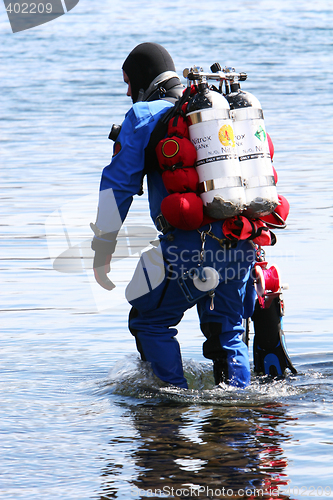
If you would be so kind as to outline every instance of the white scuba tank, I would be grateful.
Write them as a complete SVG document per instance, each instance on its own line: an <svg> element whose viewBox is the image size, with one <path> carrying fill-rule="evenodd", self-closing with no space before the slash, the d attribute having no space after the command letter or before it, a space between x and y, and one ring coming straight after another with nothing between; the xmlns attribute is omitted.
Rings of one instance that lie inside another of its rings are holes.
<svg viewBox="0 0 333 500"><path fill-rule="evenodd" d="M229 115L230 109L228 102L219 92L209 91L207 83L199 83L198 92L189 102L186 113L189 125L189 136L197 151L196 169L198 173L200 184L201 196L206 214L218 219L228 218L241 213L245 206L245 193L241 176L241 165L238 159L232 123Z"/></svg>
<svg viewBox="0 0 333 500"><path fill-rule="evenodd" d="M233 121L233 126L238 157L241 167L241 173L245 189L246 199L246 214L252 217L258 217L270 214L278 204L278 199L273 170L263 116L263 112L260 103L257 98L250 93L242 91L238 83L231 84L231 92L225 96L230 106L230 115Z"/></svg>

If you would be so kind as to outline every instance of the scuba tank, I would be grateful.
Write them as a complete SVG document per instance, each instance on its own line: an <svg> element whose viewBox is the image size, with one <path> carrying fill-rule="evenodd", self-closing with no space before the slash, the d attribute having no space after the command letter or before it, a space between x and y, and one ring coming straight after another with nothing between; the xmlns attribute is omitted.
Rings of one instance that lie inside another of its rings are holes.
<svg viewBox="0 0 333 500"><path fill-rule="evenodd" d="M272 164L270 156L269 147L261 106L257 98L250 93L241 90L238 80L226 88L232 90L226 96L230 106L230 115L233 121L233 125L238 156L241 167L241 173L245 189L246 197L246 214L250 217L258 217L267 215L271 213L279 203L275 183Z"/></svg>
<svg viewBox="0 0 333 500"><path fill-rule="evenodd" d="M186 114L189 127L189 137L196 149L197 153L196 169L199 177L200 196L204 205L204 211L207 215L217 219L222 219L232 217L241 213L245 207L245 194L241 176L241 165L238 160L233 128L229 114L230 110L228 102L224 96L218 92L209 90L207 82L202 80L197 86L197 92L187 105Z"/></svg>

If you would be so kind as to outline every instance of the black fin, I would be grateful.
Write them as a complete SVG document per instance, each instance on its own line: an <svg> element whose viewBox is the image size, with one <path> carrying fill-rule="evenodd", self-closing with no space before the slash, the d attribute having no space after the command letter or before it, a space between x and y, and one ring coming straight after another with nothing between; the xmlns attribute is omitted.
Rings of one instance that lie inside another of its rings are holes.
<svg viewBox="0 0 333 500"><path fill-rule="evenodd" d="M282 315L280 297L276 296L272 301L269 308L263 309L257 300L252 318L255 332L253 348L254 366L255 373L269 375L273 377L284 377L286 369L289 368L294 375L297 371L293 365L288 354L285 339L284 333L282 329L281 320Z"/></svg>

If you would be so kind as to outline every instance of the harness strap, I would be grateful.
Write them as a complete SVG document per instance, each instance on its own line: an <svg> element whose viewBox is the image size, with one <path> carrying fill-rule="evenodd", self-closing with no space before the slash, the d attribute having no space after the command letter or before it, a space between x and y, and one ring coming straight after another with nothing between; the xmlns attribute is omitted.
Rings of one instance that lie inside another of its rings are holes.
<svg viewBox="0 0 333 500"><path fill-rule="evenodd" d="M143 193L143 182L145 175L149 172L154 170L158 170L157 166L158 164L155 149L159 141L165 137L167 133L168 124L171 118L175 116L179 111L184 103L188 100L191 91L190 87L187 87L184 93L178 100L173 107L169 108L158 121L152 133L151 134L150 139L145 149L145 166L142 173L141 186L139 193L140 197Z"/></svg>
<svg viewBox="0 0 333 500"><path fill-rule="evenodd" d="M176 228L170 224L163 215L162 213L158 215L155 220L155 225L157 229L165 235L166 234L170 231Z"/></svg>

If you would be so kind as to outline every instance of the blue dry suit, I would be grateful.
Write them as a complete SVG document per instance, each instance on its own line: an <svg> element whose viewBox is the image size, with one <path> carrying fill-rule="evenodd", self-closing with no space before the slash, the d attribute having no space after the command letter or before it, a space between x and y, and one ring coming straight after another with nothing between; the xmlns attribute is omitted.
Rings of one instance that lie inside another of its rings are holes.
<svg viewBox="0 0 333 500"><path fill-rule="evenodd" d="M181 320L186 310L195 304L188 302L179 285L178 278L187 270L197 267L200 261L201 236L198 230L188 231L173 229L172 238L168 238L168 234L160 236L160 246L144 253L141 257L132 280L127 287L126 296L132 307L129 319L129 328L136 339L137 347L143 360L149 361L155 374L163 381L187 389L187 382L184 376L179 345L176 339L177 331L175 327ZM251 316L254 306L254 290L249 276L255 258L253 249L249 241L239 241L236 248L229 249L221 247L218 241L207 235L206 239L203 264L218 269L221 280L215 291L214 310L210 310L211 298L207 295L200 294L196 301L201 329L206 338L203 347L203 353L206 358L223 363L227 383L244 388L250 382L250 372L248 350L241 338L244 330L242 323L243 318ZM110 222L120 217L120 225L125 219L133 198L140 190L145 160L145 150L157 121L172 104L164 99L155 101L135 103L126 115L118 138L115 152L110 165L104 168L101 181L97 225L104 232L115 230ZM161 201L168 195L159 172L154 171L147 173L148 193L151 216L154 222L160 211ZM224 238L221 220L211 224L212 232L219 238ZM118 216L103 195L105 189L111 193L119 212ZM204 226L200 231L207 230L210 226Z"/></svg>

